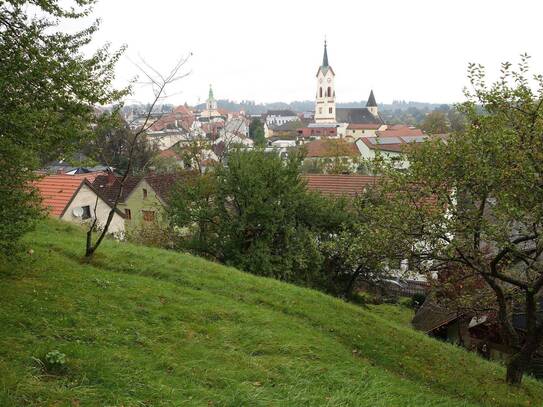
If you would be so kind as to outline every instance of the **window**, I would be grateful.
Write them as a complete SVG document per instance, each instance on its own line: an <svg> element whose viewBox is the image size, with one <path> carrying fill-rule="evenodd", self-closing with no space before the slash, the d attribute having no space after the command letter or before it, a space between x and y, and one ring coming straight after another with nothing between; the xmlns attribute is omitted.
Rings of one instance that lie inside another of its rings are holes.
<svg viewBox="0 0 543 407"><path fill-rule="evenodd" d="M322 107L319 107L319 114L322 114Z"/></svg>
<svg viewBox="0 0 543 407"><path fill-rule="evenodd" d="M148 195L148 193L147 189L144 188L143 191L143 199L146 199Z"/></svg>
<svg viewBox="0 0 543 407"><path fill-rule="evenodd" d="M142 210L143 218L144 221L153 222L155 219L155 212L153 211Z"/></svg>
<svg viewBox="0 0 543 407"><path fill-rule="evenodd" d="M329 114L332 114L333 113L333 109L331 106L329 109Z"/></svg>
<svg viewBox="0 0 543 407"><path fill-rule="evenodd" d="M129 209L125 209L125 215L126 219L130 220L131 218L131 210Z"/></svg>
<svg viewBox="0 0 543 407"><path fill-rule="evenodd" d="M321 97L323 97L323 90L321 86L319 89L319 97L323 98Z"/></svg>
<svg viewBox="0 0 543 407"><path fill-rule="evenodd" d="M91 213L90 206L87 205L82 207L83 211L82 218L83 220L91 218Z"/></svg>
<svg viewBox="0 0 543 407"><path fill-rule="evenodd" d="M328 87L327 90L327 96L330 97L332 96L331 87Z"/></svg>

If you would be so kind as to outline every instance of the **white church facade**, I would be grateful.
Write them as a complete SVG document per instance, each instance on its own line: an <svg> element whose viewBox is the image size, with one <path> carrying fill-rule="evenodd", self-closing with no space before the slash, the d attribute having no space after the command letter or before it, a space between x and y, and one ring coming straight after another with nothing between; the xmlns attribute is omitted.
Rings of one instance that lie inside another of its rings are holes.
<svg viewBox="0 0 543 407"><path fill-rule="evenodd" d="M339 137L349 137L348 129L356 128L361 129L367 128L368 135L374 135L376 130L383 130L387 128L379 114L378 107L373 91L371 91L365 108L337 108L336 103L335 80L335 73L328 60L327 45L325 40L324 47L324 51L322 63L318 69L316 77L317 81L317 87L315 103L315 108L314 127L324 127L333 126L337 127L337 133Z"/></svg>

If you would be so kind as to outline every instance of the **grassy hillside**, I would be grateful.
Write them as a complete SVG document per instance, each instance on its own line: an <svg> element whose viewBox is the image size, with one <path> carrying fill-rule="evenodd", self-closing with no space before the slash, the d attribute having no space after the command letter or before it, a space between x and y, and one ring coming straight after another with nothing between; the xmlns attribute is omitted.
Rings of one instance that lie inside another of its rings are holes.
<svg viewBox="0 0 543 407"><path fill-rule="evenodd" d="M250 275L190 256L110 241L106 242L90 265L81 260L84 235L77 228L49 220L25 239L35 252L16 268L0 264L0 406L401 406L542 406L543 384L530 379L519 389L509 389L503 382L504 369L452 346L438 342L410 329L395 308L364 309L313 291ZM45 374L36 361L52 349L66 353L66 371L59 375Z"/></svg>

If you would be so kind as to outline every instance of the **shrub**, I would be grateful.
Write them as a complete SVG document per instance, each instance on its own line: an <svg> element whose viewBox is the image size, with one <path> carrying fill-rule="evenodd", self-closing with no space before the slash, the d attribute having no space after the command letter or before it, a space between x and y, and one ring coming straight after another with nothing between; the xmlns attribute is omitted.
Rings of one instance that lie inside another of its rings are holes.
<svg viewBox="0 0 543 407"><path fill-rule="evenodd" d="M34 359L39 365L39 366L43 372L51 374L63 374L66 370L66 355L58 350L54 350L47 353L42 358Z"/></svg>

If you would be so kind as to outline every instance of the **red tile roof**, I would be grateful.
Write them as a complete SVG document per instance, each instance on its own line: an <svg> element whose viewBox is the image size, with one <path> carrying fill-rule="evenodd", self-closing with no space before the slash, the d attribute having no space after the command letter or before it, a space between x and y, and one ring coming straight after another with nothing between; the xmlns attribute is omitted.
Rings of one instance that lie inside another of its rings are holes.
<svg viewBox="0 0 543 407"><path fill-rule="evenodd" d="M168 149L161 151L158 155L163 158L175 158L176 160L180 160L180 156L174 151L171 149Z"/></svg>
<svg viewBox="0 0 543 407"><path fill-rule="evenodd" d="M405 125L395 125L390 127L383 131L376 131L376 135L383 137L392 137L413 136L424 136L424 132L420 129L412 127Z"/></svg>
<svg viewBox="0 0 543 407"><path fill-rule="evenodd" d="M92 183L93 187L100 193L109 204L114 204L116 198L120 188L121 184L120 182L122 177L106 174L96 177ZM124 202L128 196L134 189L140 181L142 177L136 176L128 176L125 180L119 202Z"/></svg>
<svg viewBox="0 0 543 407"><path fill-rule="evenodd" d="M354 143L350 143L340 139L320 139L303 144L307 151L306 157L310 158L338 156L342 157L347 156L358 156L360 153L357 147Z"/></svg>
<svg viewBox="0 0 543 407"><path fill-rule="evenodd" d="M375 137L361 137L360 139L369 149L376 150L393 152L397 152L399 153L403 151L403 149L407 144L400 140L400 143L395 143L379 144L379 138ZM376 144L371 142L377 140Z"/></svg>
<svg viewBox="0 0 543 407"><path fill-rule="evenodd" d="M159 174L146 176L145 179L158 196L163 202L167 202L169 198L172 191L176 184L188 177L194 177L196 174L189 172L182 172L184 173L166 174Z"/></svg>
<svg viewBox="0 0 543 407"><path fill-rule="evenodd" d="M96 176L100 175L102 173L87 173L89 174L67 175L52 175L44 177L35 182L35 185L39 191L42 198L42 205L48 210L50 215L55 217L59 217L63 214L65 209L84 180L87 179L92 182Z"/></svg>
<svg viewBox="0 0 543 407"><path fill-rule="evenodd" d="M347 129L356 130L375 130L379 129L382 125L383 124L369 123L349 123Z"/></svg>
<svg viewBox="0 0 543 407"><path fill-rule="evenodd" d="M172 126L174 126L177 122L177 126L182 128L188 131L192 125L194 119L194 115L192 111L185 106L182 105L177 107L171 112L162 116L154 123L150 127L150 131L160 131Z"/></svg>
<svg viewBox="0 0 543 407"><path fill-rule="evenodd" d="M353 197L362 193L366 187L375 185L380 177L357 175L353 174L349 175L321 174L308 174L301 177L307 182L307 188L311 191L316 191L326 195L339 196L349 196Z"/></svg>

